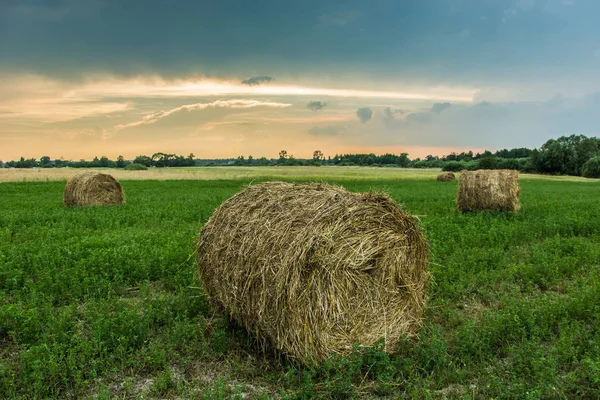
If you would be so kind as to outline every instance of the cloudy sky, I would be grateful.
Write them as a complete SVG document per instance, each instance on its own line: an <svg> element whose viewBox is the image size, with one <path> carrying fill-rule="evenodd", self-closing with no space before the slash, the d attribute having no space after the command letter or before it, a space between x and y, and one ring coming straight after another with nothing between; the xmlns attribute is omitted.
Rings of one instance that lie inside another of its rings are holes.
<svg viewBox="0 0 600 400"><path fill-rule="evenodd" d="M0 0L0 159L7 160L24 156L74 159L123 155L127 158L161 151L207 158L247 156L275 158L282 148L297 157L310 157L317 148L327 155L351 152L408 152L412 158L455 151L541 146L547 139L573 133L598 136L600 126L600 0L252 0Z"/></svg>

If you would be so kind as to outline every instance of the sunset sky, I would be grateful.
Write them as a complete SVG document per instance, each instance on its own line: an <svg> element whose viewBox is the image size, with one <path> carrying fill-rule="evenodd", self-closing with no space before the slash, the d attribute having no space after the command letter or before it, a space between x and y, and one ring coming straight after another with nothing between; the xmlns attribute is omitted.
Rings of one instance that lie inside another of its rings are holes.
<svg viewBox="0 0 600 400"><path fill-rule="evenodd" d="M74 159L122 155L128 159L161 151L207 158L246 156L276 158L280 149L303 159L319 148L326 156L347 152L408 153L411 158L457 151L539 146L548 139L571 134L600 135L600 1L594 0L288 0L0 0L0 160L39 157Z"/></svg>

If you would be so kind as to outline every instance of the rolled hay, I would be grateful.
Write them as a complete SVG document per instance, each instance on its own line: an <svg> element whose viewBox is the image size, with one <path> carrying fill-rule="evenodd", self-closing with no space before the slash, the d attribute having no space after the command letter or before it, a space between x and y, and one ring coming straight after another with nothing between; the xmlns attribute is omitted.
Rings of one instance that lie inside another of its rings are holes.
<svg viewBox="0 0 600 400"><path fill-rule="evenodd" d="M64 190L64 204L68 206L95 206L116 205L124 203L124 193L121 185L115 178L108 174L96 172L88 172L75 176L68 180Z"/></svg>
<svg viewBox="0 0 600 400"><path fill-rule="evenodd" d="M471 211L496 210L515 211L519 211L520 207L519 200L519 172L516 170L478 170L476 171L463 171L459 179L459 184L457 196L457 209L462 212Z"/></svg>
<svg viewBox="0 0 600 400"><path fill-rule="evenodd" d="M318 362L333 354L350 354L353 344L371 346L384 338L384 351L395 352L401 337L416 337L426 304L425 291L429 278L427 270L428 246L418 223L385 194L351 193L342 188L324 184L295 184L271 182L249 186L223 203L202 228L198 240L197 267L205 290L212 300L265 346L272 346L299 363Z"/></svg>
<svg viewBox="0 0 600 400"><path fill-rule="evenodd" d="M437 176L437 181L448 182L453 181L457 178L455 178L455 174L452 172L443 172Z"/></svg>

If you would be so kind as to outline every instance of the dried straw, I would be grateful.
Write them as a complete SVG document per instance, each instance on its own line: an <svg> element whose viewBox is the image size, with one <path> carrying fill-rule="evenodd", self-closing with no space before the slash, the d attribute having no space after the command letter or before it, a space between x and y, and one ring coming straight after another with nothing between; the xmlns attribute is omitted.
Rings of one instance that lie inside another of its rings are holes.
<svg viewBox="0 0 600 400"><path fill-rule="evenodd" d="M386 351L393 352L402 336L414 337L419 329L426 302L424 294L429 278L426 268L428 256L427 243L417 222L386 195L369 193L356 194L327 184L295 184L271 182L251 186L224 202L201 230L198 240L197 266L205 289L215 303L229 313L230 317L244 327L265 345L270 345L288 355L290 359L306 364L309 360L320 361L333 353L348 354L355 343L370 347L383 337Z"/></svg>
<svg viewBox="0 0 600 400"><path fill-rule="evenodd" d="M122 204L124 201L124 193L121 185L115 178L108 174L95 172L88 172L75 176L68 180L64 190L64 204L68 206L98 206Z"/></svg>
<svg viewBox="0 0 600 400"><path fill-rule="evenodd" d="M519 172L516 170L479 170L477 171L463 171L460 177L457 198L457 209L462 212L469 211L497 210L514 211L519 211L519 194L520 190L519 185Z"/></svg>
<svg viewBox="0 0 600 400"><path fill-rule="evenodd" d="M455 178L455 174L452 172L443 172L437 176L437 181L448 182L453 181L457 178Z"/></svg>

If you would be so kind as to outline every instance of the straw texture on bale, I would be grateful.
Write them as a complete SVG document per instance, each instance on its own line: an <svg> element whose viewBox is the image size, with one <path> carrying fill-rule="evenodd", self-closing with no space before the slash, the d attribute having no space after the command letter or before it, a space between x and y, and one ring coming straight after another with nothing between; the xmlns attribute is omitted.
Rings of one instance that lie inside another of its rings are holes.
<svg viewBox="0 0 600 400"><path fill-rule="evenodd" d="M519 200L519 172L516 170L479 170L477 171L463 171L459 179L459 184L457 196L457 209L464 212L469 211L500 210L509 211L519 211L520 207Z"/></svg>
<svg viewBox="0 0 600 400"><path fill-rule="evenodd" d="M452 172L443 172L437 176L437 181L448 182L453 181L457 178L455 178L455 174Z"/></svg>
<svg viewBox="0 0 600 400"><path fill-rule="evenodd" d="M324 184L296 184L270 182L250 186L223 203L201 230L198 240L197 264L201 280L212 301L229 313L230 317L246 329L264 345L272 346L298 362L321 361L334 353L349 354L354 343L370 347L383 337L385 351L393 352L402 336L413 337L417 334L426 303L425 290L430 276L426 270L428 255L427 243L417 222L385 194L351 193L342 188Z"/></svg>
<svg viewBox="0 0 600 400"><path fill-rule="evenodd" d="M116 205L124 203L124 193L121 184L115 178L108 174L95 172L87 172L82 174L75 176L68 180L64 190L64 204L68 206L93 206Z"/></svg>

